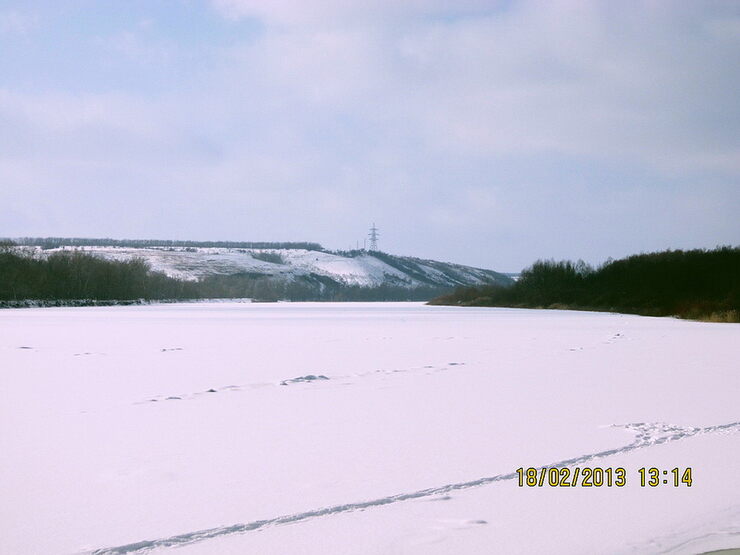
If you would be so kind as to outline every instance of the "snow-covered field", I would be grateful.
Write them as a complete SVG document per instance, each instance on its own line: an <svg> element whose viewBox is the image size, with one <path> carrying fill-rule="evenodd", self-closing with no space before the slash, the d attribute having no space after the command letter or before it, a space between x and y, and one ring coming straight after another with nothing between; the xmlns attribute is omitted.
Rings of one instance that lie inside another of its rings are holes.
<svg viewBox="0 0 740 555"><path fill-rule="evenodd" d="M436 307L413 304L253 304L221 303L123 307L0 310L0 554L170 552L186 554L304 554L695 553L740 545L740 325L702 323L601 313ZM518 487L517 467L555 466L625 468L626 487ZM640 487L640 467L693 469L693 485Z"/></svg>

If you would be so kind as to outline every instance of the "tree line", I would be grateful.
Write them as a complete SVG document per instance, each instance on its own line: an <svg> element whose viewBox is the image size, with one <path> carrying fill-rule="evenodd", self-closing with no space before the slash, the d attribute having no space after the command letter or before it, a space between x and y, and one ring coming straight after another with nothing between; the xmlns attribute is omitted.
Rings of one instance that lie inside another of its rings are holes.
<svg viewBox="0 0 740 555"><path fill-rule="evenodd" d="M335 281L329 277L313 273L297 276L292 279L252 273L226 275L211 275L204 278L199 282L199 290L203 298L239 298L244 297L267 301L285 300L298 301L427 301L444 293L449 292L449 288L437 286L424 286L412 288L400 285L386 284L371 287L345 284Z"/></svg>
<svg viewBox="0 0 740 555"><path fill-rule="evenodd" d="M20 253L8 248L0 248L0 300L17 300L34 299L57 300L89 299L106 300L155 299L173 299L196 298L200 296L194 283L173 279L161 273L152 272L146 262L140 259L125 261L106 260L78 252L56 253L44 258L38 258L26 253Z"/></svg>
<svg viewBox="0 0 740 555"><path fill-rule="evenodd" d="M534 308L560 308L610 311L658 316L669 316L716 321L740 322L740 248L727 246L709 250L675 250L635 255L619 260L611 260L596 269L583 262L540 260L522 272L518 281L510 287L492 286L461 288L450 294L433 299L430 304L442 304Z"/></svg>

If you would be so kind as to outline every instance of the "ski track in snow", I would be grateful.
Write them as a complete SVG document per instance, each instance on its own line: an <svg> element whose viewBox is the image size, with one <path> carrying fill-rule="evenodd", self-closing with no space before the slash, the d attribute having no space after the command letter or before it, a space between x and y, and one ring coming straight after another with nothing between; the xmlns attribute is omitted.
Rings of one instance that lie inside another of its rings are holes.
<svg viewBox="0 0 740 555"><path fill-rule="evenodd" d="M644 553L667 554L679 552L708 553L718 552L708 547L707 541L720 540L727 538L734 539L740 535L740 505L736 505L717 513L713 514L703 521L694 521L667 535L651 539L642 543L630 545L634 553ZM711 525L713 529L709 532L701 531L703 526L705 530L707 525ZM721 549L718 553L725 553ZM724 542L727 546L730 543Z"/></svg>
<svg viewBox="0 0 740 555"><path fill-rule="evenodd" d="M452 491L461 490L514 479L518 476L516 472L487 477L374 499L322 508L304 512L267 519L191 532L165 538L141 541L116 547L111 547L85 552L84 555L116 555L147 552L153 549L181 546L227 535L257 530L272 526L299 522L319 517L362 510L420 498L447 494ZM635 437L632 443L621 447L579 456L549 464L543 467L551 468L567 467L626 453L639 449L679 440L702 434L740 432L740 421L726 424L706 427L683 427L670 425L663 423L632 423L624 425L612 425L634 432Z"/></svg>
<svg viewBox="0 0 740 555"><path fill-rule="evenodd" d="M379 375L392 375L413 372L423 372L428 375L435 373L447 371L457 367L464 366L466 362L450 362L445 365L439 366L428 365L421 367L416 367L400 369L383 369L353 374L327 376L323 374L310 374L288 378L275 382L264 382L236 385L230 385L198 392L155 396L134 404L145 404L155 402L177 400L193 400L206 393L214 393L222 391L230 391L234 392L259 388L276 385L285 386L303 383L311 384L331 380L335 381ZM162 349L162 351L171 351L179 349Z"/></svg>

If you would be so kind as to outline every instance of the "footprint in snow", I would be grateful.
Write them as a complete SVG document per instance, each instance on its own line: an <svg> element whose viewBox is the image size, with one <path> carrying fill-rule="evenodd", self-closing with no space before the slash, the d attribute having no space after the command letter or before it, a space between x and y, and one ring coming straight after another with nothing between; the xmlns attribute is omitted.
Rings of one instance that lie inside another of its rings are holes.
<svg viewBox="0 0 740 555"><path fill-rule="evenodd" d="M452 496L445 494L447 495L436 496L438 497L433 497L425 501L430 502L448 501L453 499Z"/></svg>
<svg viewBox="0 0 740 555"><path fill-rule="evenodd" d="M172 400L185 400L183 399L191 400L195 399L199 396L210 393L216 393L220 391L242 391L242 387L235 385L229 385L219 389L211 388L207 390L199 392L187 394L165 396L161 396L149 399L148 402L154 402ZM259 384L260 386L265 385L275 385L273 384Z"/></svg>
<svg viewBox="0 0 740 555"><path fill-rule="evenodd" d="M295 378L282 381L279 385L286 386L292 383L299 383L303 382L310 383L315 381L328 380L330 379L324 375L305 375L307 376L302 376Z"/></svg>
<svg viewBox="0 0 740 555"><path fill-rule="evenodd" d="M452 529L464 529L476 527L482 525L488 524L487 520L479 519L438 519L437 522L441 525L437 528Z"/></svg>
<svg viewBox="0 0 740 555"><path fill-rule="evenodd" d="M454 534L456 530L464 530L474 528L487 524L487 520L477 519L436 519L424 532L414 535L403 540L404 545L417 547L441 543L447 541L450 534Z"/></svg>

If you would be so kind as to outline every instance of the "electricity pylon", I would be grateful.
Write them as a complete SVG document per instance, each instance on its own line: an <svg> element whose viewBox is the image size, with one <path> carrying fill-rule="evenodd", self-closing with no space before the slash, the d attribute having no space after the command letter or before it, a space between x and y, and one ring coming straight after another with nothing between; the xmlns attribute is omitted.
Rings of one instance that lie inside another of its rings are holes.
<svg viewBox="0 0 740 555"><path fill-rule="evenodd" d="M370 240L370 249L368 250L374 251L378 251L377 244L379 235L379 231L374 222L370 230L368 236Z"/></svg>

